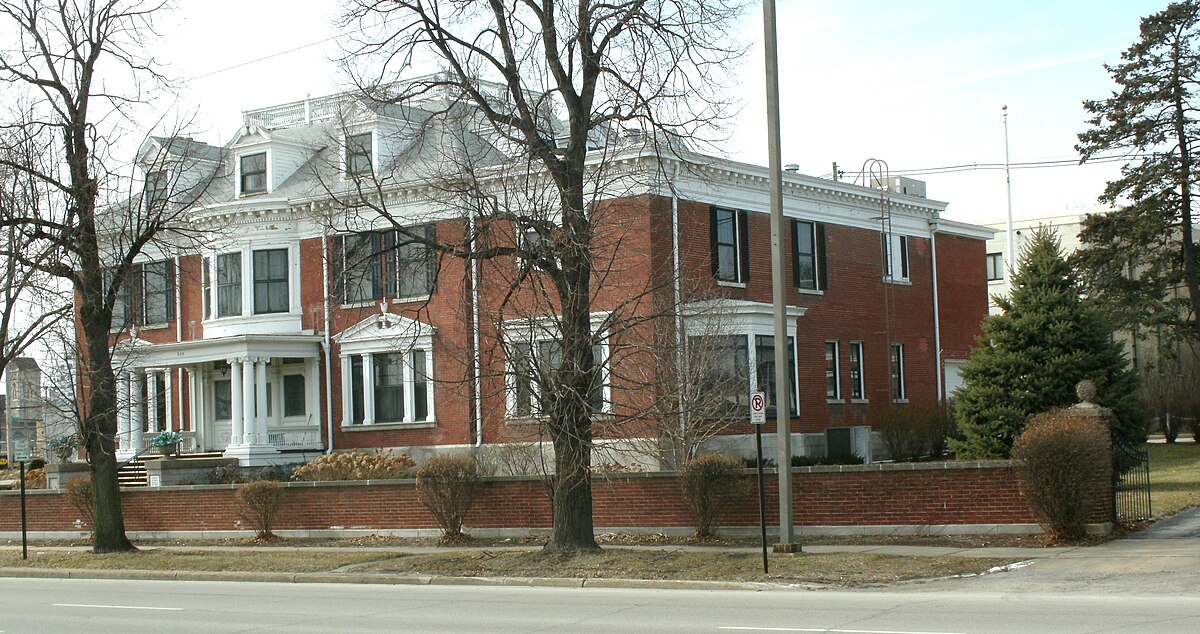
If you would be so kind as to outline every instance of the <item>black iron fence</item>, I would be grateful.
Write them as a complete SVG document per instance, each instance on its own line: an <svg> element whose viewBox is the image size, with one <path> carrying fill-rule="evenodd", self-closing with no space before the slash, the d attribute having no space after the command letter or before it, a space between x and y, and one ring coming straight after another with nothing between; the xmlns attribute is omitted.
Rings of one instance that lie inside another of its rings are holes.
<svg viewBox="0 0 1200 634"><path fill-rule="evenodd" d="M1116 462L1122 464L1132 465L1129 469L1118 477L1114 490L1114 503L1117 520L1122 523L1133 523L1149 521L1152 516L1148 452L1144 448L1132 449L1119 447L1115 450L1121 454Z"/></svg>

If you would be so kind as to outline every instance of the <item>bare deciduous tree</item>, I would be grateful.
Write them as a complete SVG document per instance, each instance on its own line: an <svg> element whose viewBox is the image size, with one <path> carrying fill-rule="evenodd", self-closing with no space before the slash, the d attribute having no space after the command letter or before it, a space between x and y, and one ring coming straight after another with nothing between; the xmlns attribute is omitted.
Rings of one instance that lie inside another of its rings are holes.
<svg viewBox="0 0 1200 634"><path fill-rule="evenodd" d="M442 196L470 218L466 235L456 242L441 240L437 246L444 253L475 260L516 258L523 263L502 298L510 314L490 316L499 336L534 329L555 340L554 350L538 351L519 338L505 344L506 364L519 347L528 351L521 358L550 363L539 371L538 405L555 449L554 527L547 551L594 550L590 472L597 405L595 395L599 368L592 350L621 337L620 319L636 317L642 299L620 302L595 324L598 290L614 273L614 258L622 239L614 207L602 202L619 197L618 187L629 187L618 172L614 137L634 133L666 153L700 141L725 116L721 79L741 51L728 31L741 6L724 0L675 2L651 0L487 3L450 0L432 2L351 0L344 21L358 28L347 57L357 84L377 103L421 106L428 123L456 119L467 124L441 127L444 162L438 183L450 194ZM442 71L415 81L393 83L412 63L438 65ZM382 197L361 196L342 201L352 206L381 206ZM645 298L645 287L627 296Z"/></svg>
<svg viewBox="0 0 1200 634"><path fill-rule="evenodd" d="M136 194L144 182L123 174L127 162L114 160L110 154L122 140L131 137L149 85L161 85L161 79L141 46L154 33L153 17L163 4L154 0L103 0L85 3L38 0L0 0L0 27L8 42L0 51L0 79L8 96L20 101L0 123L7 152L0 154L0 166L28 176L39 185L45 197L35 209L7 209L1 225L15 231L20 248L10 250L20 263L62 280L74 292L77 324L80 430L92 470L95 499L94 551L100 553L135 549L126 537L120 503L115 454L117 407L113 346L124 323L113 321L114 310L127 301L137 258L152 245L165 253L188 241L181 211L202 192L208 179L188 176L173 182L174 175L195 174L196 169L180 169L184 163L211 173L215 157L192 155L193 145L183 139L162 142L154 156L139 158L175 169L149 169L144 193ZM33 260L23 254L52 253L54 257Z"/></svg>

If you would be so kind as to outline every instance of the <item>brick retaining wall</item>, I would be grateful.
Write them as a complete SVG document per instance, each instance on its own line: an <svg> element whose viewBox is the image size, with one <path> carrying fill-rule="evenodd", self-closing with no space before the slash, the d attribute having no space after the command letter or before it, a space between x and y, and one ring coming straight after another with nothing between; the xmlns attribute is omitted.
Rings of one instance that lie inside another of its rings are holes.
<svg viewBox="0 0 1200 634"><path fill-rule="evenodd" d="M1014 463L1007 461L990 461L795 468L793 473L796 525L834 527L976 525L1029 525L1036 521L1018 489ZM434 529L437 525L419 502L412 479L366 483L289 483L277 530L318 530L334 528L388 530ZM234 485L207 485L124 490L123 499L126 528L130 531L206 531L239 529ZM594 481L594 518L596 527L619 529L656 528L689 528L692 522L675 473L643 473L596 477ZM467 526L477 529L537 529L551 526L550 504L541 480L517 477L487 478L483 493L468 515ZM51 491L33 491L27 500L30 531L73 531L80 516L61 493ZM745 498L731 510L722 525L728 527L757 527L758 515L753 476L747 474ZM20 531L19 498L16 492L0 492L0 531ZM1107 491L1098 491L1091 522L1102 524L1111 519L1111 497ZM767 475L767 523L777 523L776 475Z"/></svg>

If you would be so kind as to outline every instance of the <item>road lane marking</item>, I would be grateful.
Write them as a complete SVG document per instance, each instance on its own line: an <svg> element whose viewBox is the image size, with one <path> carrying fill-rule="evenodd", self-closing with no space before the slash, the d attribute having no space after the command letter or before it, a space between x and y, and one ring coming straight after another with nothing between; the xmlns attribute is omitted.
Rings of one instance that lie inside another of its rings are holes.
<svg viewBox="0 0 1200 634"><path fill-rule="evenodd" d="M56 603L51 606L58 607L92 608L103 609L118 609L141 610L176 611L183 611L183 608L177 607L130 606L122 605L77 604Z"/></svg>
<svg viewBox="0 0 1200 634"><path fill-rule="evenodd" d="M724 630L770 632L791 632L837 634L964 634L959 632L908 631L872 630L844 629L818 628L801 628L765 627L722 626L717 629Z"/></svg>

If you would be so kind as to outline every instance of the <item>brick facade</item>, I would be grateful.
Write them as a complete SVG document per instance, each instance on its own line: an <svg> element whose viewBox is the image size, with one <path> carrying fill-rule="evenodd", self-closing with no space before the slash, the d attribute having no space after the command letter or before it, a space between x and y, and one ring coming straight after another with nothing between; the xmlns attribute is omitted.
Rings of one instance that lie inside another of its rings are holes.
<svg viewBox="0 0 1200 634"><path fill-rule="evenodd" d="M385 310L430 328L434 420L413 424L351 425L343 419L343 355L338 338L348 330L380 317L380 300L344 306L328 297L336 275L329 236L340 228L322 225L313 204L284 201L276 212L254 208L254 196L225 200L223 243L204 253L176 256L177 315L171 323L137 330L140 341L193 355L188 362L165 354L146 363L146 368L167 368L173 387L170 419L175 429L216 436L215 380L228 380L226 358L246 357L246 369L265 364L274 377L287 359L309 358L306 424L320 439L309 451L483 445L537 438L538 425L513 420L507 410L505 374L510 368L500 336L501 321L554 311L555 297L549 281L536 271L512 288L522 273L515 257L501 257L472 266L462 259L439 257L436 287L427 297L401 300L384 295ZM987 312L983 230L963 224L930 230L943 204L904 195L888 206L893 234L907 239L907 280L884 279L878 190L788 174L787 219L819 223L822 238L821 291L802 291L789 282L787 304L805 314L795 319L799 415L792 420L793 433L818 434L831 427L872 426L892 403L890 345L903 344L905 403L935 402L942 360L966 358ZM759 168L730 164L720 176L730 183L727 188L680 186L678 198L649 191L603 201L593 210L595 276L591 295L593 314L617 313L638 326L615 328L610 341L611 412L597 434L604 437L656 436L646 406L659 386L652 358L644 352L673 330L675 224L672 212L678 211L678 251L681 300L724 298L760 307L770 305L770 234L764 181L752 173ZM231 319L204 317L202 258L228 252L242 253L242 286L249 286L252 254L259 246L289 249L289 308L284 315L255 315L247 308ZM713 207L733 209L746 218L740 253L746 269L741 284L720 284L713 278ZM307 346L305 354L248 352L196 354L186 352L254 336L292 336L294 346ZM826 341L838 341L840 399L826 399ZM864 395L850 399L850 342L862 342ZM465 219L434 221L438 241L458 245L465 234ZM515 230L495 220L490 246L513 243ZM936 243L941 355L935 332L933 239ZM787 280L793 280L793 239L784 237ZM201 400L191 392L198 376L212 391ZM277 412L264 429L285 431ZM662 330L650 318L659 312L670 328ZM472 275L477 275L478 305L473 304ZM273 408L283 404L277 382ZM477 318L479 347L475 349L474 322ZM733 425L729 433L745 434L747 430ZM293 330L281 333L282 318Z"/></svg>

